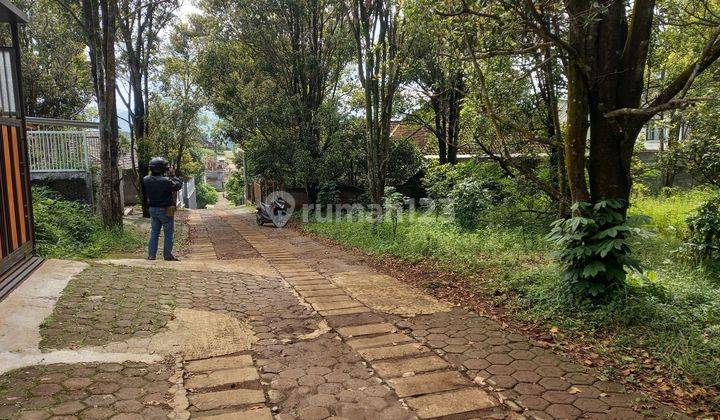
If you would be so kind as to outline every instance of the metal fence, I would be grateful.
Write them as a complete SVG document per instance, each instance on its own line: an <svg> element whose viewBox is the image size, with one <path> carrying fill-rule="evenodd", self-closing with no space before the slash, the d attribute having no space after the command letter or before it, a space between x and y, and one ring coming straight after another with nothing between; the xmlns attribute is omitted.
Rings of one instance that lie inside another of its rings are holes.
<svg viewBox="0 0 720 420"><path fill-rule="evenodd" d="M90 159L88 149L88 132L84 131L27 131L28 148L31 172L90 172Z"/></svg>

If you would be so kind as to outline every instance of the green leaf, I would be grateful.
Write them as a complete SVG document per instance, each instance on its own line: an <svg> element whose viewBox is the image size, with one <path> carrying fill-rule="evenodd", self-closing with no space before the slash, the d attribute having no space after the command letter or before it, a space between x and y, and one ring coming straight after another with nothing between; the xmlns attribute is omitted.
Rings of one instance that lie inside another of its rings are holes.
<svg viewBox="0 0 720 420"><path fill-rule="evenodd" d="M585 278L591 278L597 276L598 273L607 271L605 264L599 261L595 261L589 264L588 264L583 268L582 275Z"/></svg>

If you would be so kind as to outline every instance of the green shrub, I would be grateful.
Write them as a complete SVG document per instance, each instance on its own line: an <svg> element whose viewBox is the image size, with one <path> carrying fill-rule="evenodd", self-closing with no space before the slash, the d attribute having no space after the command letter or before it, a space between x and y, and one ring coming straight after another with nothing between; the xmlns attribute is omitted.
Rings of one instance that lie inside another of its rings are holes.
<svg viewBox="0 0 720 420"><path fill-rule="evenodd" d="M695 260L706 263L717 260L720 255L720 195L716 195L700 205L696 212L687 219L688 230L689 230L687 239L682 248L685 252Z"/></svg>
<svg viewBox="0 0 720 420"><path fill-rule="evenodd" d="M429 164L425 171L425 176L422 181L423 185L431 199L442 199L449 198L453 190L457 184L465 180L472 179L479 179L483 178L482 170L479 165L471 161L467 161L454 165L433 163Z"/></svg>
<svg viewBox="0 0 720 420"><path fill-rule="evenodd" d="M207 208L207 205L212 205L217 203L219 196L217 190L213 187L206 183L202 183L197 186L197 205L199 209L203 209Z"/></svg>
<svg viewBox="0 0 720 420"><path fill-rule="evenodd" d="M322 206L337 204L340 202L340 188L338 183L334 181L328 181L320 184L317 199L318 203Z"/></svg>
<svg viewBox="0 0 720 420"><path fill-rule="evenodd" d="M405 183L419 171L420 171L423 165L423 157L420 150L414 141L410 138L395 139L391 141L388 159L388 168L393 168L387 173L386 184L398 186Z"/></svg>
<svg viewBox="0 0 720 420"><path fill-rule="evenodd" d="M384 191L383 204L383 210L390 219L393 235L397 234L397 230L399 215L398 213L402 210L404 203L404 196L393 187L386 187Z"/></svg>
<svg viewBox="0 0 720 420"><path fill-rule="evenodd" d="M225 186L226 195L228 199L236 206L240 205L244 203L245 193L245 188L243 175L239 171L235 171L231 173L229 178Z"/></svg>
<svg viewBox="0 0 720 420"><path fill-rule="evenodd" d="M464 229L469 230L476 228L480 220L482 214L492 203L492 194L485 186L483 182L475 180L467 180L456 185L451 194L452 202L452 206L455 222L458 226Z"/></svg>
<svg viewBox="0 0 720 420"><path fill-rule="evenodd" d="M89 206L79 202L65 200L52 190L45 187L34 187L32 192L33 206L36 234L36 249L39 254L46 257L56 257L69 259L86 258L95 258L112 251L134 250L143 244L142 236L137 232L130 229L107 229L103 227L100 219L91 212Z"/></svg>
<svg viewBox="0 0 720 420"><path fill-rule="evenodd" d="M552 229L547 238L562 248L553 255L564 264L562 278L564 285L572 296L582 298L605 299L611 297L624 286L627 275L626 269L640 269L639 262L631 258L628 237L637 230L626 223L626 219L621 212L623 204L620 200L601 200L594 204L583 202L574 203L572 212L575 216L553 222Z"/></svg>

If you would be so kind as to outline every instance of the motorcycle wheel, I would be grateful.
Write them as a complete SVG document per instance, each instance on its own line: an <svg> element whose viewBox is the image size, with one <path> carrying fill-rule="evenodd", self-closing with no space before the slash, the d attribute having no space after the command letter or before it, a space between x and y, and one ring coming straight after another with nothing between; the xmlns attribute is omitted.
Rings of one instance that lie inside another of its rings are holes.
<svg viewBox="0 0 720 420"><path fill-rule="evenodd" d="M273 220L273 225L278 228L282 228L288 223L289 219L290 218L286 217L286 213L282 211L282 217L275 217ZM279 216L277 212L275 214Z"/></svg>
<svg viewBox="0 0 720 420"><path fill-rule="evenodd" d="M261 218L259 214L257 214L256 217L256 222L258 226L263 226L264 223Z"/></svg>

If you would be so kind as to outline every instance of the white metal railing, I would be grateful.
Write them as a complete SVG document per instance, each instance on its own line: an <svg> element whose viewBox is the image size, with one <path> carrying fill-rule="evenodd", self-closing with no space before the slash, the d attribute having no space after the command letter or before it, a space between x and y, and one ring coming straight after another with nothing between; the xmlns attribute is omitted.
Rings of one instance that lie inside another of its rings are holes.
<svg viewBox="0 0 720 420"><path fill-rule="evenodd" d="M88 149L87 132L83 131L29 131L27 135L29 156L31 172L86 172L90 170L90 161Z"/></svg>

